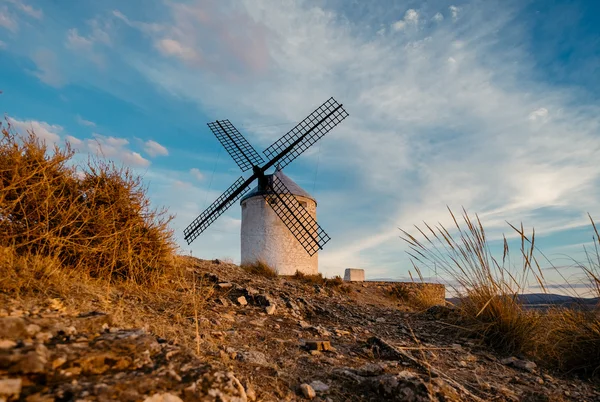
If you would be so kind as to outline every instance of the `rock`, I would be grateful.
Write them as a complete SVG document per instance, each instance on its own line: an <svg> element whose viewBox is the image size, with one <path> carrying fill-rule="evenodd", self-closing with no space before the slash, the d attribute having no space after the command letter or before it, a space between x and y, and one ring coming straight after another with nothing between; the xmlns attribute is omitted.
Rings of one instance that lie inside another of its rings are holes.
<svg viewBox="0 0 600 402"><path fill-rule="evenodd" d="M244 306L246 306L248 303L245 297L243 296L241 296L236 299L239 305Z"/></svg>
<svg viewBox="0 0 600 402"><path fill-rule="evenodd" d="M429 379L425 380L414 373L407 371L403 371L396 375L384 375L376 377L372 377L365 382L365 385L370 387L382 396L384 400L395 401L435 401L458 402L463 400L454 389L438 378Z"/></svg>
<svg viewBox="0 0 600 402"><path fill-rule="evenodd" d="M454 310L453 308L443 305L436 305L429 307L424 313L428 315L435 319L441 319L448 318L449 316Z"/></svg>
<svg viewBox="0 0 600 402"><path fill-rule="evenodd" d="M264 353L257 351L249 351L238 354L238 355L242 361L261 366L270 366L270 365Z"/></svg>
<svg viewBox="0 0 600 402"><path fill-rule="evenodd" d="M27 325L26 330L28 335L31 337L37 336L37 334L41 331L41 327L39 325L35 324L29 324L31 325Z"/></svg>
<svg viewBox="0 0 600 402"><path fill-rule="evenodd" d="M301 384L300 388L304 397L308 399L312 399L316 397L316 393L314 389L309 385L304 383L305 384Z"/></svg>
<svg viewBox="0 0 600 402"><path fill-rule="evenodd" d="M519 360L515 362L512 364L516 367L529 372L534 372L537 367L536 363L535 363L531 361L523 360Z"/></svg>
<svg viewBox="0 0 600 402"><path fill-rule="evenodd" d="M52 369L54 370L66 363L67 361L66 357L62 356L57 358L52 362Z"/></svg>
<svg viewBox="0 0 600 402"><path fill-rule="evenodd" d="M276 306L274 305L269 305L265 308L265 312L269 315L273 315L274 314L276 310Z"/></svg>
<svg viewBox="0 0 600 402"><path fill-rule="evenodd" d="M35 351L30 351L25 355L21 358L15 366L11 367L10 372L14 373L31 374L36 373L40 373L44 372L45 365L47 361L46 357L39 353Z"/></svg>
<svg viewBox="0 0 600 402"><path fill-rule="evenodd" d="M291 300L287 300L286 302L286 306L291 309L295 311L297 311L299 310L299 306L294 302Z"/></svg>
<svg viewBox="0 0 600 402"><path fill-rule="evenodd" d="M308 323L305 321L301 320L297 323L299 324L301 328L306 329L313 327Z"/></svg>
<svg viewBox="0 0 600 402"><path fill-rule="evenodd" d="M312 340L309 341L306 341L305 346L308 350L326 351L330 351L334 349L331 345L330 341Z"/></svg>
<svg viewBox="0 0 600 402"><path fill-rule="evenodd" d="M233 287L233 284L229 282L221 282L220 284L219 282L217 286L221 289L228 289Z"/></svg>
<svg viewBox="0 0 600 402"><path fill-rule="evenodd" d="M0 338L9 339L20 339L28 336L26 329L26 323L24 319L19 317L2 317L0 320Z"/></svg>
<svg viewBox="0 0 600 402"><path fill-rule="evenodd" d="M22 378L9 378L7 379L0 379L0 400L5 400L9 398L14 399L18 399L21 392L22 386Z"/></svg>
<svg viewBox="0 0 600 402"><path fill-rule="evenodd" d="M313 388L315 392L319 393L323 393L328 391L330 387L326 384L318 380L314 380L316 381L312 381L309 385Z"/></svg>
<svg viewBox="0 0 600 402"><path fill-rule="evenodd" d="M39 332L35 335L35 339L38 341L43 342L48 342L53 337L52 333L48 332Z"/></svg>
<svg viewBox="0 0 600 402"><path fill-rule="evenodd" d="M386 322L385 318L381 317L377 317L375 321L378 323L384 323Z"/></svg>
<svg viewBox="0 0 600 402"><path fill-rule="evenodd" d="M510 357L501 360L501 363L505 365L510 366L524 370L530 372L534 372L537 367L537 366L534 362L525 360L518 359L514 357Z"/></svg>
<svg viewBox="0 0 600 402"><path fill-rule="evenodd" d="M17 344L15 341L11 340L0 340L0 350L6 350L13 349Z"/></svg>
<svg viewBox="0 0 600 402"><path fill-rule="evenodd" d="M183 402L182 399L175 395L168 393L163 393L161 394L156 394L152 396L145 399L144 402Z"/></svg>
<svg viewBox="0 0 600 402"><path fill-rule="evenodd" d="M367 363L359 368L350 370L351 371L352 371L358 375L364 377L368 377L377 376L383 374L384 370L384 367L377 363Z"/></svg>

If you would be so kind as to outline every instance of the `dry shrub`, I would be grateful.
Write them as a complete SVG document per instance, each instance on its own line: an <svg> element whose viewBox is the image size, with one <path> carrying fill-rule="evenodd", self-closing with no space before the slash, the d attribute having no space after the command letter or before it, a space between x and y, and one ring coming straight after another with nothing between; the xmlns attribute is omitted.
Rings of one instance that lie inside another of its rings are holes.
<svg viewBox="0 0 600 402"><path fill-rule="evenodd" d="M538 360L546 362L564 371L575 371L593 375L597 374L600 367L600 319L597 312L581 309L556 308L547 312L540 333L540 340L535 351L535 355Z"/></svg>
<svg viewBox="0 0 600 402"><path fill-rule="evenodd" d="M292 277L292 278L307 284L315 285L319 285L327 287L341 287L344 283L343 279L339 275L332 278L326 278L320 273L313 275L308 275L303 273L298 270Z"/></svg>
<svg viewBox="0 0 600 402"><path fill-rule="evenodd" d="M126 168L120 168L99 159L90 159L82 172L78 172L72 160L74 152L68 144L62 149L56 146L51 150L31 132L26 135L16 134L9 125L3 126L0 141L0 246L13 247L18 255L36 255L54 258L66 267L84 271L95 277L128 279L140 283L146 283L156 279L164 269L172 265L175 245L168 224L171 219L164 210L152 210L140 177L134 175Z"/></svg>
<svg viewBox="0 0 600 402"><path fill-rule="evenodd" d="M243 264L242 263L241 268L247 272L253 275L265 277L270 278L274 278L278 276L277 272L272 268L269 264L262 260L257 260L256 262Z"/></svg>
<svg viewBox="0 0 600 402"><path fill-rule="evenodd" d="M501 263L492 256L484 230L478 217L473 222L465 211L463 215L464 226L459 225L455 215L450 211L457 234L453 235L442 225L433 228L425 223L425 229L416 228L424 240L419 240L405 231L403 239L408 243L414 267L420 275L420 268L416 265L435 266L441 269L457 284L452 287L460 300L457 309L460 319L460 326L469 333L474 334L501 352L510 353L521 353L543 364L567 371L583 371L587 373L597 373L600 366L600 311L587 309L582 304L579 309L556 308L544 312L529 310L523 305L518 296L526 291L532 281L546 293L546 281L535 255L535 231L528 237L522 228L511 227L520 235L522 266L518 271L509 268L509 247L505 238ZM580 265L599 297L600 257L599 248L595 246L595 254L588 254L588 265ZM598 243L598 232L592 221Z"/></svg>
<svg viewBox="0 0 600 402"><path fill-rule="evenodd" d="M387 291L391 297L401 301L410 306L420 310L425 310L428 308L436 305L445 304L445 302L441 296L440 292L430 286L432 284L421 283L415 281L407 283L398 283L389 287Z"/></svg>
<svg viewBox="0 0 600 402"><path fill-rule="evenodd" d="M535 354L542 360L550 362L555 366L565 371L575 371L593 375L600 374L600 305L591 308L582 304L573 308L557 308L549 310L540 335L541 341ZM594 247L592 251L585 249L586 257L586 264L576 264L585 275L594 296L600 301L600 238L597 227L591 216L589 216L594 234Z"/></svg>
<svg viewBox="0 0 600 402"><path fill-rule="evenodd" d="M125 328L138 328L142 327L159 336L180 343L197 350L197 332L193 330L195 324L207 301L212 295L213 287L203 281L202 276L198 274L193 261L182 257L176 257L171 269L155 279L152 283L140 284L130 281L109 282L103 278L94 278L83 270L66 269L56 258L28 254L19 256L13 247L0 247L0 304L4 296L37 306L42 306L50 299L59 299L64 306L75 312L80 312L100 310L110 314L115 326Z"/></svg>

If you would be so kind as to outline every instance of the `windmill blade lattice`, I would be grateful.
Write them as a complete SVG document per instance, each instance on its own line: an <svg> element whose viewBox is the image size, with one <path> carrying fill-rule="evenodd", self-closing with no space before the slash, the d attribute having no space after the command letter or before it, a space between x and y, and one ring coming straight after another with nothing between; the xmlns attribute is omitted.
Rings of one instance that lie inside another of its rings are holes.
<svg viewBox="0 0 600 402"><path fill-rule="evenodd" d="M334 98L330 98L318 108L286 134L262 152L270 159L275 158L283 152L286 152L277 162L281 168L286 166L347 117L349 115L343 108ZM300 137L304 137L295 145L293 145Z"/></svg>
<svg viewBox="0 0 600 402"><path fill-rule="evenodd" d="M252 182L244 181L243 177L240 177L200 215L184 230L184 238L189 245L194 240L211 224L234 203L249 190L249 184ZM234 193L239 192L238 195Z"/></svg>
<svg viewBox="0 0 600 402"><path fill-rule="evenodd" d="M311 257L317 252L331 239L303 206L299 202L282 181L275 176L272 176L272 181L268 184L269 188L269 192L263 196L267 202L296 238Z"/></svg>
<svg viewBox="0 0 600 402"><path fill-rule="evenodd" d="M231 124L229 120L219 120L207 124L219 141L238 165L242 171L246 171L254 166L262 164L264 160L235 127Z"/></svg>

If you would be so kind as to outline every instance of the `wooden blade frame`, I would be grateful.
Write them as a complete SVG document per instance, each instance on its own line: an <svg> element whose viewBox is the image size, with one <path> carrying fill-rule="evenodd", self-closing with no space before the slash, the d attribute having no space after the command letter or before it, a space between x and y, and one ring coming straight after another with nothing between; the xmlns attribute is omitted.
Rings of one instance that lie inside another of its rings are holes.
<svg viewBox="0 0 600 402"><path fill-rule="evenodd" d="M308 253L311 256L320 250L331 239L310 214L291 193L284 183L275 176L272 176L272 181L268 182L269 192L262 195L266 201Z"/></svg>
<svg viewBox="0 0 600 402"><path fill-rule="evenodd" d="M334 98L330 98L295 127L262 152L271 160L267 165L279 164L281 168L285 167L347 117L348 113L343 108Z"/></svg>
<svg viewBox="0 0 600 402"><path fill-rule="evenodd" d="M207 124L215 136L238 165L242 171L246 171L255 166L261 165L264 161L258 153L234 126L230 122L229 120L219 120Z"/></svg>
<svg viewBox="0 0 600 402"><path fill-rule="evenodd" d="M247 192L252 181L244 181L243 177L240 177L216 200L184 230L184 239L187 241L188 245L194 240L211 224L243 195Z"/></svg>

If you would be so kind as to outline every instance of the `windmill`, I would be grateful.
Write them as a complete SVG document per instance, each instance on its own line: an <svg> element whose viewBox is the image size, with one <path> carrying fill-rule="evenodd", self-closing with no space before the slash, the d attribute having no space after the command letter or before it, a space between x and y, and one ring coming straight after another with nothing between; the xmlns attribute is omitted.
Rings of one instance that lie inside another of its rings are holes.
<svg viewBox="0 0 600 402"><path fill-rule="evenodd" d="M240 177L184 230L184 238L189 245L222 214L248 191L252 183L257 179L259 193L308 254L312 256L328 242L330 238L306 209L299 202L278 174L267 175L266 171L275 166L279 172L349 115L335 99L330 98L287 133L262 152L271 160L265 163L263 159L234 126L227 120L219 120L207 124L211 130L243 172L252 169L252 175L247 179Z"/></svg>

